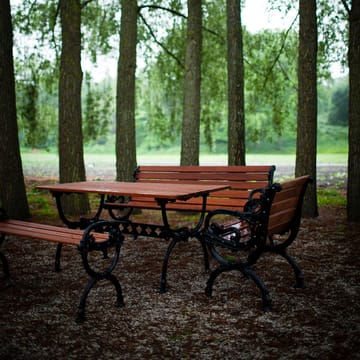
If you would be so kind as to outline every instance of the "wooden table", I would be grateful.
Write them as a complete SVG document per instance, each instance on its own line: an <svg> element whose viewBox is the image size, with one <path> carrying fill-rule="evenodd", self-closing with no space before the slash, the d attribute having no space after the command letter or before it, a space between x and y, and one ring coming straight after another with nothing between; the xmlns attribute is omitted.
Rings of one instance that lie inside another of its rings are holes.
<svg viewBox="0 0 360 360"><path fill-rule="evenodd" d="M168 260L175 245L180 241L185 241L192 237L194 237L199 240L204 250L205 268L209 267L205 243L198 235L202 227L206 211L206 204L207 196L212 192L222 190L228 188L228 185L186 184L151 183L103 181L87 181L83 182L64 183L49 185L41 185L36 188L50 191L56 199L57 206L60 217L65 224L71 228L79 227L84 228L90 223L99 220L102 212L105 196L142 197L155 199L159 206L162 216L162 225L135 222L130 220L129 216L130 212L125 215L120 220L116 220L123 234L130 234L136 236L144 236L160 238L171 240L163 261L160 289L162 293L166 291L166 280ZM88 194L92 193L100 195L100 200L99 207L95 215L90 219L81 219L78 221L70 221L65 215L61 205L61 199L64 194L71 194L69 193ZM172 228L168 222L167 209L167 204L178 201L185 201L195 197L203 197L202 210L198 220L193 227ZM56 256L59 264L61 250L61 245L59 244Z"/></svg>

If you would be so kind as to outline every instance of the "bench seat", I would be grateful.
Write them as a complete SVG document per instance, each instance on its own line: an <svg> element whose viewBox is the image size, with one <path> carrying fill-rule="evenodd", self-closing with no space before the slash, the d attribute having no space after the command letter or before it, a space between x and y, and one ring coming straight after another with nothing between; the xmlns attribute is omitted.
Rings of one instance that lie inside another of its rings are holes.
<svg viewBox="0 0 360 360"><path fill-rule="evenodd" d="M84 230L71 229L58 226L48 225L25 221L10 219L0 221L0 233L17 236L48 241L56 243L79 246L84 234ZM108 238L107 234L94 233L95 241L106 241Z"/></svg>

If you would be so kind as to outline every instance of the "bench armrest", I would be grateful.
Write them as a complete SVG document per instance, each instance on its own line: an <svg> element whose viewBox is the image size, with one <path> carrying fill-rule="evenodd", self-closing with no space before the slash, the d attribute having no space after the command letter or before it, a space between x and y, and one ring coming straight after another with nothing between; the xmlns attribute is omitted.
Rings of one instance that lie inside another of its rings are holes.
<svg viewBox="0 0 360 360"><path fill-rule="evenodd" d="M267 230L267 225L269 220L271 205L276 192L281 190L281 184L272 184L270 186L252 191L252 196L246 204L243 211L223 209L219 209L209 212L205 219L204 228L202 232L202 236L208 245L219 246L237 251L242 249L259 248L265 245ZM254 197L256 193L260 193L260 197Z"/></svg>
<svg viewBox="0 0 360 360"><path fill-rule="evenodd" d="M204 227L202 235L207 244L211 244L235 250L239 250L250 246L252 238L251 234L255 224L253 216L251 212L244 212L233 210L220 209L209 212L205 220Z"/></svg>

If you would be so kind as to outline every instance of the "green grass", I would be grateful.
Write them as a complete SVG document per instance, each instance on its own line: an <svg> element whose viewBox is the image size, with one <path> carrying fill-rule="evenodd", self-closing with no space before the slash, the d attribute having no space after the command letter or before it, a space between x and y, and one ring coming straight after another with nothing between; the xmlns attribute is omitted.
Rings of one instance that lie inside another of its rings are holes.
<svg viewBox="0 0 360 360"><path fill-rule="evenodd" d="M58 156L55 152L29 151L22 151L22 159L24 167L30 169L34 166L40 174L33 173L34 176L41 175L52 175L45 172L48 170L53 170L58 168L59 161ZM267 153L265 154L248 154L246 157L247 164L286 164L295 165L295 154L275 154ZM138 164L180 164L180 154L168 154L162 151L143 154L138 154ZM115 167L115 154L103 153L85 153L85 161L89 166L94 165L105 167ZM320 153L317 157L317 163L347 164L347 153L337 153L333 154L327 153ZM200 154L200 164L227 164L227 154Z"/></svg>
<svg viewBox="0 0 360 360"><path fill-rule="evenodd" d="M328 189L318 189L317 191L318 203L319 206L346 206L346 199L345 194L336 189L332 189L326 188Z"/></svg>
<svg viewBox="0 0 360 360"><path fill-rule="evenodd" d="M54 152L46 152L39 151L35 152L29 151L23 151L21 155L25 176L58 176L58 172L59 160L58 155ZM246 157L246 163L255 165L268 164L273 164L277 166L286 165L295 166L295 154L268 154L248 154ZM85 153L85 165L87 169L95 169L115 171L115 154L89 153ZM156 164L163 165L172 164L180 164L180 154L177 155L165 153L161 151L144 154L138 154L138 165ZM347 165L347 153L338 153L336 154L318 154L317 159L317 164L332 164ZM202 154L200 157L200 165L227 165L227 155L223 154Z"/></svg>

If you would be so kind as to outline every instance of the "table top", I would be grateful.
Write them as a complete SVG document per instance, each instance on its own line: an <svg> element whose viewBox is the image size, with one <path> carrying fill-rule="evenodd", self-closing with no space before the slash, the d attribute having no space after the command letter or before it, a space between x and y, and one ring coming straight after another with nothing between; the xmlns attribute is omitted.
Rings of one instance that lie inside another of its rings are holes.
<svg viewBox="0 0 360 360"><path fill-rule="evenodd" d="M229 185L186 184L180 183L165 183L161 182L157 183L126 182L110 181L85 181L81 182L62 183L47 185L41 185L37 186L38 189L51 191L53 193L94 193L102 195L131 196L140 196L158 199L179 200L184 200L198 196L206 195L212 192L229 188Z"/></svg>

